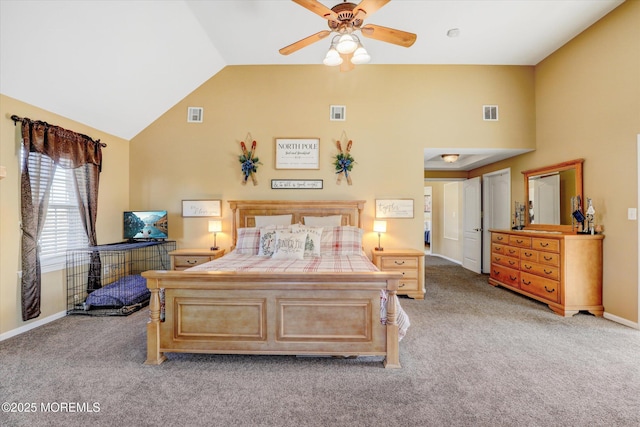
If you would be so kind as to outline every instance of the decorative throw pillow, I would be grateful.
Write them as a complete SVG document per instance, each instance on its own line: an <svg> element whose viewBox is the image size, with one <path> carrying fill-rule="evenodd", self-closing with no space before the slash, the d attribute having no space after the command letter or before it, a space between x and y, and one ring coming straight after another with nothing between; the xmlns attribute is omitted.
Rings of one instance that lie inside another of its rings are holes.
<svg viewBox="0 0 640 427"><path fill-rule="evenodd" d="M258 254L259 249L260 231L258 228L239 228L237 231L237 238L236 242L235 251L239 254L249 254L254 255Z"/></svg>
<svg viewBox="0 0 640 427"><path fill-rule="evenodd" d="M321 243L321 255L349 255L362 253L362 229L351 226L341 226L339 227L331 227L323 228Z"/></svg>
<svg viewBox="0 0 640 427"><path fill-rule="evenodd" d="M275 249L272 258L293 259L303 259L304 257L306 234L302 233L294 233L287 231L276 230L276 238Z"/></svg>
<svg viewBox="0 0 640 427"><path fill-rule="evenodd" d="M304 216L303 219L305 225L310 226L323 227L327 227L342 226L342 215L332 215L330 216L323 216L319 217L309 216Z"/></svg>
<svg viewBox="0 0 640 427"><path fill-rule="evenodd" d="M271 226L287 226L291 225L292 219L292 213L287 215L281 215L259 216L255 216L255 227L259 228Z"/></svg>
<svg viewBox="0 0 640 427"><path fill-rule="evenodd" d="M321 242L323 227L311 227L300 224L295 224L291 226L291 231L294 233L302 233L306 234L305 249L304 256L308 256L315 257L320 256L321 252Z"/></svg>
<svg viewBox="0 0 640 427"><path fill-rule="evenodd" d="M259 246L258 255L265 256L272 256L275 248L276 236L276 227L268 227L266 228L261 228L260 231Z"/></svg>

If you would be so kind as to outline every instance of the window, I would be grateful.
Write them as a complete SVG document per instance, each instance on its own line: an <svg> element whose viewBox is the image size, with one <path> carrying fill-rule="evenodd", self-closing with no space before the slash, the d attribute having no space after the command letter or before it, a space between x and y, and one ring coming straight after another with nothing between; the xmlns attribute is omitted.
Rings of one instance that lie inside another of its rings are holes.
<svg viewBox="0 0 640 427"><path fill-rule="evenodd" d="M41 267L43 273L64 268L67 249L79 248L88 246L88 239L81 220L75 186L73 170L57 167L54 176L49 197L49 203L43 230L39 239ZM29 167L33 187L39 186L40 182L46 182L50 172L47 167L40 168L35 156L29 156Z"/></svg>

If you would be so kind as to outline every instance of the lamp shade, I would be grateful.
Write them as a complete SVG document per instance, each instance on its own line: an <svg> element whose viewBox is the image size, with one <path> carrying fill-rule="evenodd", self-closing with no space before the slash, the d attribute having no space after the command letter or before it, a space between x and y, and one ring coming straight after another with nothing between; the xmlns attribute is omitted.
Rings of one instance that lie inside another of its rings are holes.
<svg viewBox="0 0 640 427"><path fill-rule="evenodd" d="M373 231L376 232L381 233L385 233L386 231L386 221L382 220L375 220L373 226Z"/></svg>
<svg viewBox="0 0 640 427"><path fill-rule="evenodd" d="M358 44L354 38L354 37L349 34L343 34L339 39L336 48L339 53L344 54L349 54L354 52L358 46Z"/></svg>
<svg viewBox="0 0 640 427"><path fill-rule="evenodd" d="M370 56L366 50L362 45L359 45L359 46L354 53L352 59L351 57L351 62L356 65L368 63L369 62L371 58Z"/></svg>
<svg viewBox="0 0 640 427"><path fill-rule="evenodd" d="M340 55L337 50L333 47L331 47L327 53L323 61L324 64L328 66L335 66L340 65L343 61L342 57Z"/></svg>
<svg viewBox="0 0 640 427"><path fill-rule="evenodd" d="M220 220L210 220L208 223L208 231L211 232L221 232L222 230L222 221Z"/></svg>

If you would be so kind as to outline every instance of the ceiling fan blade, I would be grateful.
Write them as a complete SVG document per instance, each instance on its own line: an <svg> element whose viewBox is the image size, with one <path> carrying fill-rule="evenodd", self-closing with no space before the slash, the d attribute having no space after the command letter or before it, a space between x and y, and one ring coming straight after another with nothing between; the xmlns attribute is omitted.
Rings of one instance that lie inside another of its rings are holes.
<svg viewBox="0 0 640 427"><path fill-rule="evenodd" d="M338 17L337 13L328 8L316 0L291 0L293 1L301 6L322 17L328 20L338 21Z"/></svg>
<svg viewBox="0 0 640 427"><path fill-rule="evenodd" d="M416 41L417 35L415 34L399 30L372 24L367 24L360 29L363 36L374 39L406 47L410 47Z"/></svg>
<svg viewBox="0 0 640 427"><path fill-rule="evenodd" d="M353 13L354 17L353 20L359 19L362 20L371 16L375 12L388 3L391 0L363 0L354 8Z"/></svg>
<svg viewBox="0 0 640 427"><path fill-rule="evenodd" d="M284 55L288 55L294 52L326 37L332 32L328 30L324 30L300 40L279 50L280 54Z"/></svg>
<svg viewBox="0 0 640 427"><path fill-rule="evenodd" d="M340 65L340 71L342 72L349 71L355 68L354 64L351 61L352 56L353 58L353 53L349 53L351 54L340 54L340 55L343 60L343 61Z"/></svg>

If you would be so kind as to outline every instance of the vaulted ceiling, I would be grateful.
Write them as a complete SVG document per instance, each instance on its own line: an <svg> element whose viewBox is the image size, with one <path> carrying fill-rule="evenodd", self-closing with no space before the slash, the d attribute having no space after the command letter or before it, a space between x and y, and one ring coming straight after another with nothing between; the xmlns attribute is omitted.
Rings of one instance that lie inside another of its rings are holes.
<svg viewBox="0 0 640 427"><path fill-rule="evenodd" d="M264 64L320 64L330 44L328 37L288 56L279 55L278 49L329 27L324 19L291 1L282 0L148 1L33 1L1 0L0 5L0 93L126 139L133 137L179 101L227 65ZM473 0L392 0L364 21L415 33L418 39L412 47L406 48L370 39L362 39L375 64L461 64L534 65L619 5L623 0L574 0L552 1L530 0L493 1ZM459 37L447 37L447 30L459 28ZM340 0L320 1L327 7L335 6Z"/></svg>

